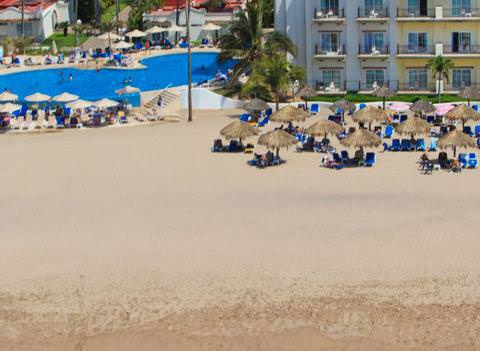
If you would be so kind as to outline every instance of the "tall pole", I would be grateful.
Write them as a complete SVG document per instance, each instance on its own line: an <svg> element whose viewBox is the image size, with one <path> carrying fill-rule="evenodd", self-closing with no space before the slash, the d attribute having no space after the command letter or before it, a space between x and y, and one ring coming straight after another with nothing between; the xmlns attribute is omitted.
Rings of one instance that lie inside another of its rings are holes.
<svg viewBox="0 0 480 351"><path fill-rule="evenodd" d="M191 18L190 13L191 7L190 0L187 0L187 32L186 30L187 37L187 41L188 47L187 45L188 59L188 122L191 122L193 120L192 115L193 111L192 110L192 66L190 36L191 36Z"/></svg>
<svg viewBox="0 0 480 351"><path fill-rule="evenodd" d="M119 4L119 0L115 0L116 17L116 33L119 34L119 15L120 9Z"/></svg>
<svg viewBox="0 0 480 351"><path fill-rule="evenodd" d="M24 11L24 0L22 0L21 3L21 20L22 24L21 29L22 30L21 35L21 36L23 40L25 32L25 28Z"/></svg>

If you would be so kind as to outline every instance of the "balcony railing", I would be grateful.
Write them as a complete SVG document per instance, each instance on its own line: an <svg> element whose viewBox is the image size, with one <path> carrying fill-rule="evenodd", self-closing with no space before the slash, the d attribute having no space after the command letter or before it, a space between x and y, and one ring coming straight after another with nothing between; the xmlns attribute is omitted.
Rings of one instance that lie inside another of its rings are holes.
<svg viewBox="0 0 480 351"><path fill-rule="evenodd" d="M457 8L451 9L447 8L443 8L443 16L448 18L457 17L463 18L478 17L480 16L480 9L476 8Z"/></svg>
<svg viewBox="0 0 480 351"><path fill-rule="evenodd" d="M371 19L380 18L388 18L389 16L389 10L388 8L378 7L360 8L359 6L358 11L358 18L367 18Z"/></svg>
<svg viewBox="0 0 480 351"><path fill-rule="evenodd" d="M397 85L397 91L409 91L413 92L422 91L435 92L436 90L436 83L434 82L410 82L406 83L398 82Z"/></svg>
<svg viewBox="0 0 480 351"><path fill-rule="evenodd" d="M390 82L387 80L383 80L385 81L379 81L371 83L361 82L359 82L359 86L358 90L361 91L368 91L372 92L379 88L383 86L387 86L388 87L390 86Z"/></svg>
<svg viewBox="0 0 480 351"><path fill-rule="evenodd" d="M428 9L424 9L422 10L418 8L397 8L397 17L406 18L416 18L421 17L434 18L435 16L435 9L430 8Z"/></svg>
<svg viewBox="0 0 480 351"><path fill-rule="evenodd" d="M434 55L435 53L435 46L429 45L425 46L403 45L397 45L397 54L416 55Z"/></svg>
<svg viewBox="0 0 480 351"><path fill-rule="evenodd" d="M360 44L359 49L359 55L373 55L371 56L380 55L388 55L389 53L389 46L385 45L381 47L369 46L361 46Z"/></svg>
<svg viewBox="0 0 480 351"><path fill-rule="evenodd" d="M346 91L346 81L336 82L336 83L332 81L329 82L325 81L317 81L316 84L316 90L320 92L327 93L333 93L331 94L340 93Z"/></svg>
<svg viewBox="0 0 480 351"><path fill-rule="evenodd" d="M338 18L345 18L344 9L345 8L315 8L314 11L314 18L317 20L321 19Z"/></svg>
<svg viewBox="0 0 480 351"><path fill-rule="evenodd" d="M480 46L476 45L462 45L456 46L444 45L443 48L443 53L446 54L456 54L460 55L465 54L480 54Z"/></svg>
<svg viewBox="0 0 480 351"><path fill-rule="evenodd" d="M474 82L461 82L451 83L453 82L448 83L444 81L444 86L443 90L446 91L457 91L455 92L461 91L467 87L473 87L478 90L480 86L480 83Z"/></svg>
<svg viewBox="0 0 480 351"><path fill-rule="evenodd" d="M334 56L332 57L346 55L346 49L345 45L338 45L337 47L327 48L323 48L320 46L316 45L315 48L315 55L330 56Z"/></svg>

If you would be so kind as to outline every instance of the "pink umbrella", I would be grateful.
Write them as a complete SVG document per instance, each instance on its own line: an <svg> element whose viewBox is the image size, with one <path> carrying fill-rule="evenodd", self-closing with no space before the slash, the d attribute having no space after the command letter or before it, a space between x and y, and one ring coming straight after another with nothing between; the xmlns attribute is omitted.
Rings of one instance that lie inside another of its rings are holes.
<svg viewBox="0 0 480 351"><path fill-rule="evenodd" d="M409 110L410 106L409 104L400 102L396 102L389 105L388 109L390 110L401 111L405 111Z"/></svg>
<svg viewBox="0 0 480 351"><path fill-rule="evenodd" d="M442 116L455 107L453 104L449 103L445 103L441 104L437 104L436 107L435 114Z"/></svg>

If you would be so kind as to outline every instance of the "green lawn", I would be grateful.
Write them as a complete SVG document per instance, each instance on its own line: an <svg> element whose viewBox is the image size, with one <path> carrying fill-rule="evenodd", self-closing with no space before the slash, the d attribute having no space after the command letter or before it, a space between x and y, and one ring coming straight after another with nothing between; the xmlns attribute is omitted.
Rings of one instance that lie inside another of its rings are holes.
<svg viewBox="0 0 480 351"><path fill-rule="evenodd" d="M101 18L101 22L104 23L111 22L116 15L116 8L115 3L110 6L102 13ZM120 0L119 5L120 11L121 11L127 7L128 5L126 0Z"/></svg>
<svg viewBox="0 0 480 351"><path fill-rule="evenodd" d="M66 36L63 35L63 32L56 32L44 41L41 45L47 46L51 46L51 45L54 39L55 40L58 50L60 50L65 47L69 48L73 48L74 46L74 34L70 33ZM86 41L89 37L87 34L83 33L82 34L78 34L78 43L80 44Z"/></svg>

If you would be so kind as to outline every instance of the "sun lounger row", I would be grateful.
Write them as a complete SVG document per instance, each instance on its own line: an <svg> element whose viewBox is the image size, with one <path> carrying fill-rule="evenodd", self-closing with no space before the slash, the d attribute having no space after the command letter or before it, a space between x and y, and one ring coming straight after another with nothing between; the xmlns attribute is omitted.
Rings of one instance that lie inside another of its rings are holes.
<svg viewBox="0 0 480 351"><path fill-rule="evenodd" d="M374 152L370 152L366 153L365 158L356 156L352 158L350 158L348 151L344 150L340 154L336 152L332 153L332 159L324 158L323 163L324 167L329 168L335 169L339 170L347 167L351 168L352 167L373 167L376 162L376 156Z"/></svg>
<svg viewBox="0 0 480 351"><path fill-rule="evenodd" d="M427 150L424 138L413 141L409 139L392 139L391 145L388 145L388 143L383 143L384 151L400 152L419 151L425 151ZM436 141L432 140L432 142L429 147L429 151L437 151Z"/></svg>
<svg viewBox="0 0 480 351"><path fill-rule="evenodd" d="M212 152L216 152L218 153L222 152L233 153L253 153L254 149L254 145L249 143L250 144L244 145L236 140L231 140L229 144L228 145L224 145L221 139L215 139L214 142L213 146L211 149Z"/></svg>
<svg viewBox="0 0 480 351"><path fill-rule="evenodd" d="M261 154L254 154L254 159L247 162L250 166L254 166L258 168L265 168L275 166L280 166L280 165L285 163L286 161L281 159L280 157L274 156L274 154L270 151L263 155Z"/></svg>

